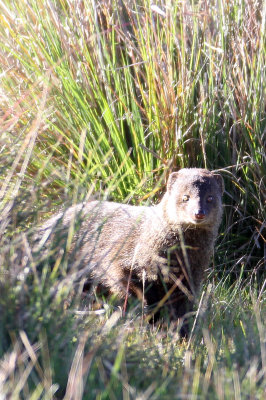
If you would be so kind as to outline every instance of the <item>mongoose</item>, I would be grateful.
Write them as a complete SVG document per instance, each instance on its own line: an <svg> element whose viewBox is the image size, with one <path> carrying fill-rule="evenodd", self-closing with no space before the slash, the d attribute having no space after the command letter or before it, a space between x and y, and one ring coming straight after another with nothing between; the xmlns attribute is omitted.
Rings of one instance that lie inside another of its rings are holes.
<svg viewBox="0 0 266 400"><path fill-rule="evenodd" d="M58 228L68 230L75 219L80 221L69 250L73 254L76 265L87 268L89 278L123 299L130 295L144 299L146 306L167 303L171 319L178 319L190 310L194 297L198 293L205 271L209 264L222 215L222 204L221 200L224 189L223 179L220 175L205 169L190 168L171 173L167 183L167 190L160 202L153 206L135 206L104 201L93 201L73 206L49 219L42 227L42 244L46 240L50 233Z"/></svg>

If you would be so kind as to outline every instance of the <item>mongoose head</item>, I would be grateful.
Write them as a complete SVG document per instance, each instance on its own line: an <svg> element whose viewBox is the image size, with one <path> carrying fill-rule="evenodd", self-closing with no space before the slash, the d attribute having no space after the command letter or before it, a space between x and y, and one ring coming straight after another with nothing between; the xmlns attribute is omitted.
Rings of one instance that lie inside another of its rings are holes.
<svg viewBox="0 0 266 400"><path fill-rule="evenodd" d="M192 225L206 227L212 227L219 224L222 216L222 205L221 200L224 189L224 185L223 178L219 174L203 169L192 168L190 169L182 169L177 172L172 173L169 177L167 185L167 191L166 195L167 201L167 211L168 221L173 224Z"/></svg>

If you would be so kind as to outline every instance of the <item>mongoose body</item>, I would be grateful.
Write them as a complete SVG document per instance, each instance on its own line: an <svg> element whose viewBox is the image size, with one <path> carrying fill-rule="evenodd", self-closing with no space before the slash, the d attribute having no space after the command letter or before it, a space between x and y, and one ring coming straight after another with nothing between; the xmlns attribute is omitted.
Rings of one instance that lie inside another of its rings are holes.
<svg viewBox="0 0 266 400"><path fill-rule="evenodd" d="M171 174L168 180L166 193L158 204L153 206L134 206L109 202L94 201L73 206L61 213L49 219L42 227L42 243L46 240L50 232L58 228L68 230L75 219L80 221L69 250L73 255L75 264L81 268L86 267L90 279L104 287L121 298L125 298L128 294L143 298L148 306L159 302L164 298L169 307L171 318L180 318L191 308L192 300L199 290L204 276L204 272L209 265L222 216L222 206L223 180L221 176L204 169L194 169L182 169Z"/></svg>

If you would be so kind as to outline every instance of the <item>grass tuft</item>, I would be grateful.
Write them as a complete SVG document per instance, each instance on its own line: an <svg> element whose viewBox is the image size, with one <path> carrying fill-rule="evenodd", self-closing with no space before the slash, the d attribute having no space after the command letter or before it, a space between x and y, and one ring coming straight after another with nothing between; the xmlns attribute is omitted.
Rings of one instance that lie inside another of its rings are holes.
<svg viewBox="0 0 266 400"><path fill-rule="evenodd" d="M264 277L265 239L265 3L260 0L155 1L79 0L19 0L15 1L0 2L0 267L0 393L3 398L48 399L168 399L173 398L262 399L265 382L265 286ZM56 233L54 247L33 252L32 239L37 226L58 209L93 197L134 203L155 202L160 199L169 172L183 167L204 167L221 172L226 184L224 218L212 268L198 308L197 321L188 340L182 342L174 327L153 327L144 323L140 305L133 304L126 317L110 301L103 301L103 313L98 315L84 297L78 271L71 270L67 252L54 253L61 239Z"/></svg>

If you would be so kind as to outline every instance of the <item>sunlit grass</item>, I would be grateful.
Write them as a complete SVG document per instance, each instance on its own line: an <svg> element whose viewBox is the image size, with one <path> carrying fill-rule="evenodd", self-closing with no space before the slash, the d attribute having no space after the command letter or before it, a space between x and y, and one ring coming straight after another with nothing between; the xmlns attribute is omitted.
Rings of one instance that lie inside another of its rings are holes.
<svg viewBox="0 0 266 400"><path fill-rule="evenodd" d="M0 1L0 236L1 240L0 267L0 396L27 399L48 398L131 399L210 398L218 399L247 398L262 399L265 361L263 317L265 313L263 274L265 239L265 93L265 3L256 0L182 1L109 1ZM69 259L57 257L52 264L45 254L33 254L30 239L36 225L60 207L88 199L92 196L135 203L157 201L160 197L168 174L175 169L194 166L220 170L226 182L225 214L215 256L215 267L209 277L213 287L204 291L203 303L208 305L207 311L199 310L198 323L188 341L180 342L177 330L145 326L137 305L125 319L108 301L105 314L99 316L84 308L80 282L76 274L66 274ZM41 259L44 265L40 273L37 269Z"/></svg>

